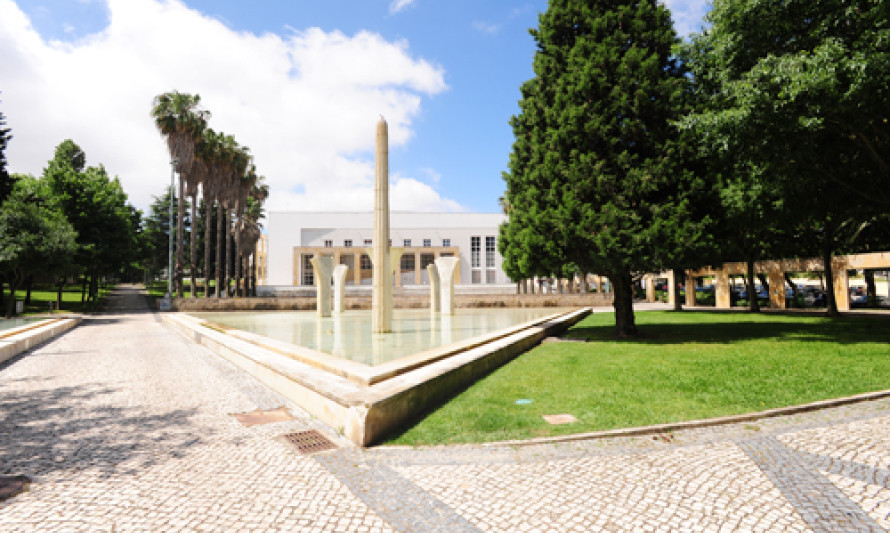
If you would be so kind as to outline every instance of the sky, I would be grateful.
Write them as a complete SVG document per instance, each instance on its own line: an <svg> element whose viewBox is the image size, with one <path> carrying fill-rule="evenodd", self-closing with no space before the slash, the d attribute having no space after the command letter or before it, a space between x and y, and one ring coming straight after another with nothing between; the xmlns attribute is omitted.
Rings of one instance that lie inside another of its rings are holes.
<svg viewBox="0 0 890 533"><path fill-rule="evenodd" d="M253 154L257 170L270 186L268 211L367 211L373 208L373 160L376 123L382 115L389 124L390 205L393 210L432 212L497 212L513 138L509 120L518 112L519 86L533 76L534 41L528 33L547 6L547 0L342 0L335 2L305 0L0 0L0 108L13 135L6 152L10 172L40 175L58 144L70 137L85 151L88 165L103 164L110 175L118 176L133 205L145 211L170 183L169 153L150 116L153 97L169 90L198 94L210 114L209 127L232 135ZM709 0L666 0L680 36L699 31Z"/></svg>

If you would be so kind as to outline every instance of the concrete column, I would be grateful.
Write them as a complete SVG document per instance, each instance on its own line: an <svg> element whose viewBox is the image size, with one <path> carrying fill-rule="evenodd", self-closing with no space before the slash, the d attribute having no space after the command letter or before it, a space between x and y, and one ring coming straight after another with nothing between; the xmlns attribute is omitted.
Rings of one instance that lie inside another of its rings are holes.
<svg viewBox="0 0 890 533"><path fill-rule="evenodd" d="M785 309L786 305L784 272L779 265L770 265L768 270L769 294L770 307L773 309Z"/></svg>
<svg viewBox="0 0 890 533"><path fill-rule="evenodd" d="M715 272L715 307L719 309L729 309L731 306L731 299L729 277L725 269L721 269Z"/></svg>
<svg viewBox="0 0 890 533"><path fill-rule="evenodd" d="M850 302L848 267L847 263L843 258L835 257L832 262L832 271L834 286L835 302L839 311L850 311Z"/></svg>
<svg viewBox="0 0 890 533"><path fill-rule="evenodd" d="M388 182L388 129L386 121L381 116L376 131L375 175L374 232L372 254L373 273L372 282L372 333L388 333L392 331L392 270L390 262L390 228Z"/></svg>
<svg viewBox="0 0 890 533"><path fill-rule="evenodd" d="M668 278L668 303L673 306L676 301L677 296L676 292L675 272L672 270L668 272L667 280Z"/></svg>
<svg viewBox="0 0 890 533"><path fill-rule="evenodd" d="M651 274L646 274L643 279L645 284L646 296L646 301L650 303L655 302L655 277Z"/></svg>
<svg viewBox="0 0 890 533"><path fill-rule="evenodd" d="M331 280L334 267L333 258L329 256L321 256L317 254L310 260L314 271L314 276L317 295L317 312L319 317L331 317Z"/></svg>
<svg viewBox="0 0 890 533"><path fill-rule="evenodd" d="M696 287L694 278L691 275L689 271L684 272L685 278L685 301L687 306L692 307L696 306Z"/></svg>
<svg viewBox="0 0 890 533"><path fill-rule="evenodd" d="M435 264L429 264L427 267L430 283L430 306L431 312L436 313L440 312L441 308L441 286L437 268Z"/></svg>
<svg viewBox="0 0 890 533"><path fill-rule="evenodd" d="M454 276L455 272L455 268L459 261L457 257L439 257L435 262L440 279L441 287L441 292L440 307L442 315L454 315L454 289L455 281Z"/></svg>
<svg viewBox="0 0 890 533"><path fill-rule="evenodd" d="M333 311L338 314L345 311L345 285L348 269L346 265L338 264L333 267L334 296Z"/></svg>

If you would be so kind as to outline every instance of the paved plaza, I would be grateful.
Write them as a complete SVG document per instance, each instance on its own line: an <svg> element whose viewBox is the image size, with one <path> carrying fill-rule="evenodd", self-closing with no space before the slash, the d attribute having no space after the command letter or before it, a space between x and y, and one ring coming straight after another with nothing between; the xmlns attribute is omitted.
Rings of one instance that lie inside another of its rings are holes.
<svg viewBox="0 0 890 533"><path fill-rule="evenodd" d="M467 446L358 449L226 361L164 325L134 287L116 290L109 313L85 318L81 326L0 366L0 475L27 475L32 481L30 490L0 503L0 532L308 531L379 532L676 531L680 532L761 531L815 532L886 531L890 528L890 398L779 418L653 436L521 446ZM280 436L306 429L320 429L341 446L334 450L303 456ZM245 427L233 414L287 407L294 420Z"/></svg>

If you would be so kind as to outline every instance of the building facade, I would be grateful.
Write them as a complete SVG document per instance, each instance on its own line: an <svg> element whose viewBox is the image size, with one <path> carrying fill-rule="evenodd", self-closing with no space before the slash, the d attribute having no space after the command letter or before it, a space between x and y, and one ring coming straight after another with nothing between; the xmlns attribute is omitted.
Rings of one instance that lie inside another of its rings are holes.
<svg viewBox="0 0 890 533"><path fill-rule="evenodd" d="M395 286L428 285L429 281L426 267L440 257L452 256L460 258L457 281L461 285L506 285L512 283L501 268L502 259L497 249L498 227L507 219L504 214L391 212L390 217L391 246L402 248L403 254L394 280ZM268 215L267 276L265 284L275 286L312 286L314 282L313 271L309 260L316 254L332 256L336 263L348 266L347 285L371 285L370 248L373 244L373 212L273 212Z"/></svg>

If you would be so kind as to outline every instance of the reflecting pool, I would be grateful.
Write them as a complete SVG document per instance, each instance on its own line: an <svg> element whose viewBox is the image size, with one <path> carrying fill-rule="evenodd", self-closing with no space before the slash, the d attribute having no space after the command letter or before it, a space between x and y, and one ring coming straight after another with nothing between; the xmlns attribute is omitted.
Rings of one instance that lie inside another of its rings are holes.
<svg viewBox="0 0 890 533"><path fill-rule="evenodd" d="M567 311L560 308L472 308L455 310L455 315L432 314L428 309L395 309L393 317L393 334L371 334L371 312L361 310L349 311L327 318L319 318L315 311L274 312L196 312L189 315L226 327L239 329L368 365L378 365L420 352L463 341Z"/></svg>

